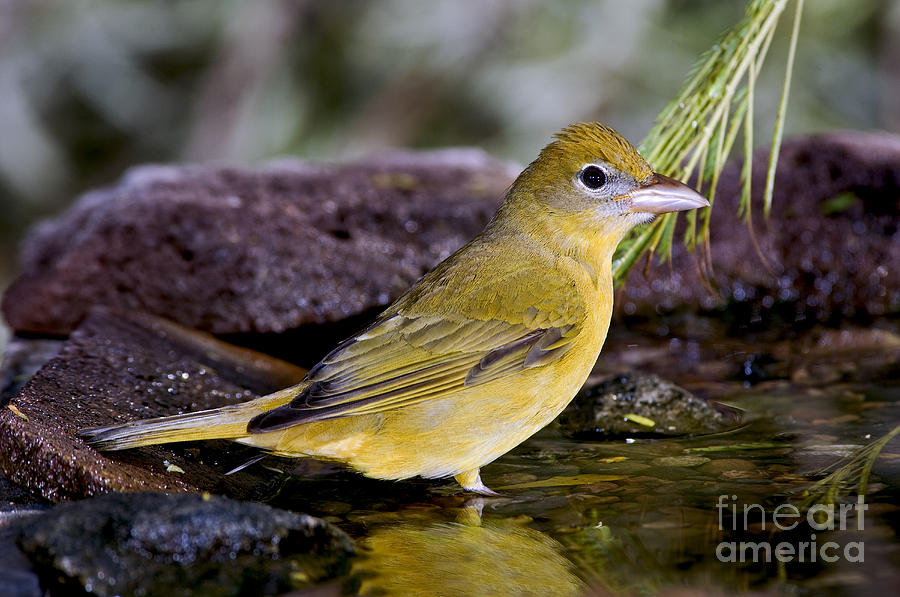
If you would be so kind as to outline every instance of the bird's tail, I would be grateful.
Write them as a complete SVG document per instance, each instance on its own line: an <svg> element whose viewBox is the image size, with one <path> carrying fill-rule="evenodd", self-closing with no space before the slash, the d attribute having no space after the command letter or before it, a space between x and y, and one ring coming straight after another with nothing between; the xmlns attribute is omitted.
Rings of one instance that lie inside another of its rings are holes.
<svg viewBox="0 0 900 597"><path fill-rule="evenodd" d="M248 435L247 425L250 420L259 414L290 402L302 389L302 385L287 388L271 394L243 403L192 413L136 421L122 425L79 430L79 435L90 445L99 450L108 451L127 449L142 446L185 441L216 439L237 439Z"/></svg>

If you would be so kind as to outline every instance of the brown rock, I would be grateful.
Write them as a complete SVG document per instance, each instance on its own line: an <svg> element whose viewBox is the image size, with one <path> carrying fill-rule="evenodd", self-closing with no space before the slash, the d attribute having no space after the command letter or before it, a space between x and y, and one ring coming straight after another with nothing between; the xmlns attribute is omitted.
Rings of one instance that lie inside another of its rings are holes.
<svg viewBox="0 0 900 597"><path fill-rule="evenodd" d="M307 324L339 321L388 304L425 272L481 230L518 170L477 150L450 150L425 153L394 153L361 162L317 167L297 160L283 160L259 169L195 166L149 166L133 169L117 185L86 194L61 216L35 226L23 244L20 261L21 275L8 289L1 308L13 330L49 334L68 334L94 304L161 315L187 326L219 334L280 332Z"/></svg>
<svg viewBox="0 0 900 597"><path fill-rule="evenodd" d="M764 321L774 315L792 322L807 321L833 322L848 318L863 319L900 312L900 239L900 135L841 131L788 140L782 148L775 184L772 212L767 222L761 208L768 149L754 155L753 193L755 198L753 217L756 239L769 267L760 259L747 225L735 216L740 190L740 163L732 162L724 171L712 211L709 259L713 265L705 280L699 273L698 257L675 243L673 264L652 265L646 278L640 264L631 274L619 300L619 308L627 315L655 317L666 311L716 311L726 306L730 322L745 325Z"/></svg>
<svg viewBox="0 0 900 597"><path fill-rule="evenodd" d="M230 442L186 444L184 448L160 446L102 454L86 446L75 434L77 429L206 408L243 401L298 381L305 373L302 369L218 341L205 334L195 332L148 315L119 315L104 310L90 314L63 346L59 354L45 364L0 414L0 468L12 481L51 500L72 499L112 491L159 491L172 492L206 490L245 498L253 496L255 489L264 485L267 479L250 469L228 476L223 474L258 453ZM184 473L167 471L167 463L180 467Z"/></svg>

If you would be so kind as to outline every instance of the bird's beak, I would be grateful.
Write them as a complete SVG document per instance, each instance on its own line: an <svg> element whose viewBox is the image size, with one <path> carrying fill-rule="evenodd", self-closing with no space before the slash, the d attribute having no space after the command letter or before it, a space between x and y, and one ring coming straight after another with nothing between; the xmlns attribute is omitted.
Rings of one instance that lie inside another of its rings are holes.
<svg viewBox="0 0 900 597"><path fill-rule="evenodd" d="M695 209L710 206L707 199L688 186L673 178L655 173L649 183L630 193L631 205L628 211L644 213L659 214Z"/></svg>

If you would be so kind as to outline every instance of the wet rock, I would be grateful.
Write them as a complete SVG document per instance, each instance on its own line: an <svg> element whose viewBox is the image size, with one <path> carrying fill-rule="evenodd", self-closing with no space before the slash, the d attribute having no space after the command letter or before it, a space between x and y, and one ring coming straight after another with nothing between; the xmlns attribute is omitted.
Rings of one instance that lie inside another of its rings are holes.
<svg viewBox="0 0 900 597"><path fill-rule="evenodd" d="M38 496L28 491L19 485L11 481L0 470L0 513L7 512L13 512L21 508L37 507L41 507L47 504L45 500Z"/></svg>
<svg viewBox="0 0 900 597"><path fill-rule="evenodd" d="M38 509L23 508L17 510L5 505L0 510L0 594L4 597L41 597L45 595L38 576L30 561L26 558L17 545L16 540L22 528L26 528L28 523L41 513Z"/></svg>
<svg viewBox="0 0 900 597"><path fill-rule="evenodd" d="M116 494L60 505L30 521L17 537L18 544L39 574L45 586L54 594L131 595L207 595L212 596L249 595L277 595L347 573L354 550L352 539L331 524L309 516L276 509L260 504L239 502L216 496L147 494Z"/></svg>
<svg viewBox="0 0 900 597"><path fill-rule="evenodd" d="M761 203L768 150L754 155L754 235L735 214L740 194L740 163L732 162L723 173L711 215L711 237L708 257L711 267L702 277L697 256L675 243L673 264L651 265L645 277L639 266L630 275L619 302L620 311L634 318L658 318L659 312L698 311L711 312L725 318L732 328L760 326L773 320L790 322L835 322L850 318L861 320L900 312L900 271L892 265L900 262L900 135L842 131L788 140L781 150L770 219L763 218Z"/></svg>
<svg viewBox="0 0 900 597"><path fill-rule="evenodd" d="M568 435L583 438L618 436L680 435L715 432L735 425L737 413L697 397L672 383L650 374L631 373L613 378L595 385L586 386L558 418L562 431Z"/></svg>
<svg viewBox="0 0 900 597"><path fill-rule="evenodd" d="M355 163L327 166L286 159L258 169L199 166L145 166L130 171L117 185L86 194L63 215L35 226L23 244L20 260L21 276L10 285L3 299L3 313L14 331L64 335L71 332L94 304L159 314L192 328L220 334L280 332L305 325L339 321L386 305L429 269L481 230L519 169L477 150L449 150L421 153L394 153Z"/></svg>
<svg viewBox="0 0 900 597"><path fill-rule="evenodd" d="M243 401L296 382L306 373L297 367L219 342L211 337L151 316L98 310L92 313L64 344L60 352L37 372L7 407L0 409L0 469L15 483L50 500L73 499L110 491L193 491L204 490L250 499L269 483L273 475L254 466L228 477L223 474L259 453L231 442L207 442L106 453L92 450L74 435L78 429L213 407ZM185 472L173 472L169 463Z"/></svg>
<svg viewBox="0 0 900 597"><path fill-rule="evenodd" d="M42 597L44 593L38 576L30 563L14 542L0 538L0 595L7 597Z"/></svg>

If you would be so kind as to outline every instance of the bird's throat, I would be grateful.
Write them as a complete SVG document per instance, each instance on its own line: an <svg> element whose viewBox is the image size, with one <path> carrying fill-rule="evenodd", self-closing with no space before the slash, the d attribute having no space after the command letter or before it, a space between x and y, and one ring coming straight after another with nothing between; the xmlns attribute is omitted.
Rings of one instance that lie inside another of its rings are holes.
<svg viewBox="0 0 900 597"><path fill-rule="evenodd" d="M598 219L587 213L576 213L554 212L544 205L526 206L505 204L484 233L488 236L513 234L524 236L550 253L570 258L582 265L596 285L605 280L611 281L611 270L612 258L618 244L635 223L625 214Z"/></svg>

